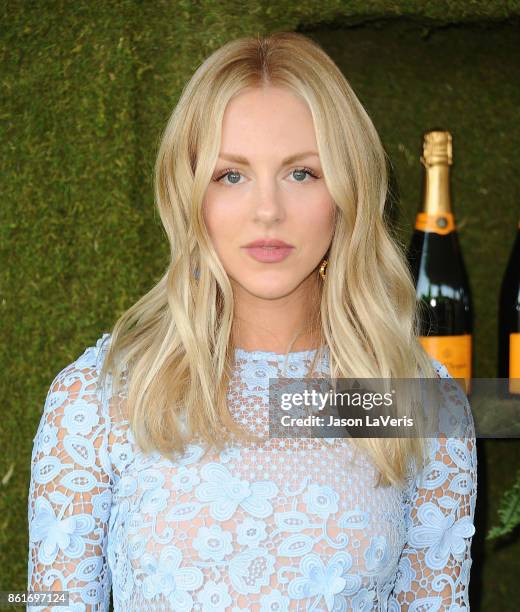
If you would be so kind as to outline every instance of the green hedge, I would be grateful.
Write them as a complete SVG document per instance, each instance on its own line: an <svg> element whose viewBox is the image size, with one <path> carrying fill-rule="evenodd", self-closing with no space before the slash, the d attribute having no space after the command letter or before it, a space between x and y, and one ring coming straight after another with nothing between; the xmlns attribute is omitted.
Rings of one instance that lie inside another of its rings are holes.
<svg viewBox="0 0 520 612"><path fill-rule="evenodd" d="M475 302L475 376L495 377L496 341L496 301L501 275L511 246L518 215L520 92L513 75L519 73L518 34L519 2L448 1L300 2L115 1L110 3L78 0L71 2L4 2L1 8L2 100L0 128L3 195L0 222L0 303L3 327L0 358L2 419L0 429L0 590L25 589L27 555L27 495L32 441L50 382L56 373L110 328L117 317L157 281L167 262L168 246L153 207L152 170L159 136L183 86L200 62L214 49L233 37L279 30L298 30L317 40L339 64L374 121L392 161L400 194L398 229L403 242L408 242L420 193L421 168L418 160L423 130L440 125L452 131L454 147L453 186L454 208ZM485 531L497 521L497 499L510 484L519 465L517 441L488 441L479 444L478 532L474 540L472 579L472 609L517 610L520 543L516 540L484 543Z"/></svg>

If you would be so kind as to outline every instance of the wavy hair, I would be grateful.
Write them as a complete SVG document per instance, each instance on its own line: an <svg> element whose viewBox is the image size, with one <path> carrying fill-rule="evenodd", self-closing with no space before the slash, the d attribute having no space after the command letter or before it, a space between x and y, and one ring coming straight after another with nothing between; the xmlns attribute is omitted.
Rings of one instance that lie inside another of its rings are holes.
<svg viewBox="0 0 520 612"><path fill-rule="evenodd" d="M235 347L232 341L233 289L211 242L203 220L202 203L219 154L223 116L228 102L244 88L274 86L287 88L307 103L313 118L324 179L336 207L334 233L328 253L327 275L321 286L315 321L308 322L329 349L331 377L410 378L436 376L433 365L417 338L418 312L415 289L402 244L393 236L384 215L388 193L388 159L372 121L338 67L319 45L299 33L279 32L270 35L235 39L216 50L201 64L185 86L163 132L155 165L155 202L170 245L170 259L166 271L154 287L125 312L115 323L99 379L102 385L110 371L115 394L119 391L127 375L126 412L136 442L146 452L154 450L169 456L184 452L187 443L197 435L220 450L231 434L248 441L252 437L234 421L227 407L228 386L231 379ZM403 483L411 460L423 464L424 440L416 438L357 438L356 443L367 451L379 473L381 484ZM183 413L189 419L188 435L182 423Z"/></svg>

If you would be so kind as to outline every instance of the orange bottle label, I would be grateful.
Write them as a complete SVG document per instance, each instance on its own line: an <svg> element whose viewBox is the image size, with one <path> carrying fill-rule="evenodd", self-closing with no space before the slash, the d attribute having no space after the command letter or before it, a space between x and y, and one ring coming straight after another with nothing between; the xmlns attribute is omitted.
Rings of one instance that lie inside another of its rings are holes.
<svg viewBox="0 0 520 612"><path fill-rule="evenodd" d="M434 336L419 336L420 343L428 354L446 366L449 373L453 378L464 379L466 395L470 393L472 372L471 371L472 343L472 334L464 334L462 335Z"/></svg>
<svg viewBox="0 0 520 612"><path fill-rule="evenodd" d="M510 393L520 394L520 333L510 333L509 338L509 389Z"/></svg>
<svg viewBox="0 0 520 612"><path fill-rule="evenodd" d="M444 235L456 230L454 215L451 213L429 214L422 212L416 215L415 225L415 229L425 232L432 232Z"/></svg>

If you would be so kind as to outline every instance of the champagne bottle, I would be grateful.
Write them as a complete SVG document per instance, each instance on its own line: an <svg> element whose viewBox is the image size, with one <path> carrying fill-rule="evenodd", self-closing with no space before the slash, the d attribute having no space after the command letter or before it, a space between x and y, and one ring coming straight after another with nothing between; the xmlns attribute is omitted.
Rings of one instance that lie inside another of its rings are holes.
<svg viewBox="0 0 520 612"><path fill-rule="evenodd" d="M520 221L519 219L516 237L502 281L499 300L498 359L498 377L508 379L508 393L516 397L520 397Z"/></svg>
<svg viewBox="0 0 520 612"><path fill-rule="evenodd" d="M423 166L422 205L416 217L414 230L408 250L408 259L416 288L420 321L419 340L427 353L445 365L453 378L464 379L464 391L470 393L472 370L472 340L473 320L471 292L458 238L451 201L450 170L452 163L452 137L448 131L436 129L425 133L423 139L423 155L419 158Z"/></svg>

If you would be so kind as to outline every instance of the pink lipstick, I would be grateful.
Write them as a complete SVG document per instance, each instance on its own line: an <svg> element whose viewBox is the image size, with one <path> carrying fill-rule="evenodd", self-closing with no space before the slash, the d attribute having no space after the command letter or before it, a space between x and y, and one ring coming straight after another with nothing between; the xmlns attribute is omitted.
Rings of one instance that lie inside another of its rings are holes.
<svg viewBox="0 0 520 612"><path fill-rule="evenodd" d="M271 239L262 239L251 242L244 247L250 256L256 260L265 263L276 263L282 261L290 254L294 247L291 245L281 240Z"/></svg>

